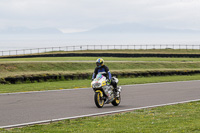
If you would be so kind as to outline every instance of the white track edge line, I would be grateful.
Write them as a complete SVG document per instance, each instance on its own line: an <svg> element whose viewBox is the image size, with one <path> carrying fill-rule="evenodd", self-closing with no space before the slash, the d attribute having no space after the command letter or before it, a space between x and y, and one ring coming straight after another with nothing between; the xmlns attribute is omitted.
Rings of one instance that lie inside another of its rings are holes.
<svg viewBox="0 0 200 133"><path fill-rule="evenodd" d="M70 119L74 119L86 117L96 116L108 114L117 113L123 112L136 110L143 109L158 107L170 105L172 105L186 103L191 102L200 101L200 99L194 99L196 100L191 100L176 102L163 104L155 105L140 107L127 109L121 110L111 111L107 112L97 113L92 114L84 115L69 117L55 119L49 120L38 121L26 123L11 125L4 126L0 126L0 129L12 128L17 127L27 126L29 125L40 124L54 122L64 120Z"/></svg>
<svg viewBox="0 0 200 133"><path fill-rule="evenodd" d="M39 93L49 92L53 92L66 91L79 90L88 89L92 89L90 88L78 88L74 89L66 89L56 90L52 90L38 91L23 92L11 93L1 93L0 96L3 95L9 95L24 94ZM167 82L152 83L141 84L137 84L127 85L120 85L123 86L141 86L152 85L156 84L154 85L159 84L167 84L180 83L189 82L200 81L200 80L190 80L188 81L181 81Z"/></svg>

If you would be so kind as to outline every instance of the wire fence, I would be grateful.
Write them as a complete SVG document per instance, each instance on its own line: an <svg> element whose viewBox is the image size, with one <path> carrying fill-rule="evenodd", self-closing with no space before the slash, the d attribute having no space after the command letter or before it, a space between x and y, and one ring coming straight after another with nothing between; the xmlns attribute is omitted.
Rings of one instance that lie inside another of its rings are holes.
<svg viewBox="0 0 200 133"><path fill-rule="evenodd" d="M33 54L37 54L53 52L66 51L71 52L75 51L92 50L141 50L158 49L166 49L183 50L200 50L200 45L178 45L176 44L172 45L173 44L166 45L168 44L164 45L163 44L161 45L91 45L73 46L56 47L52 47L38 48L28 49L14 50L0 51L0 56L7 56L22 55Z"/></svg>

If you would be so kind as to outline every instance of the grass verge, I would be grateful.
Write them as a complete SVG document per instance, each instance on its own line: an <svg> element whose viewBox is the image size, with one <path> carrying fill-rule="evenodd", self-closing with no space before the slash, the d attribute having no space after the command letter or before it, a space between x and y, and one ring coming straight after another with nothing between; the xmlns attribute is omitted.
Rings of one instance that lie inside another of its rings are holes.
<svg viewBox="0 0 200 133"><path fill-rule="evenodd" d="M14 58L0 59L0 62L3 63L15 62L22 61L20 62L25 61L91 61L95 62L97 58L98 57L36 57L34 58ZM127 57L128 58L120 57L104 57L102 58L106 61L184 61L182 62L187 61L200 61L200 58L164 58L156 57L158 58L154 57L139 57L135 58Z"/></svg>
<svg viewBox="0 0 200 133"><path fill-rule="evenodd" d="M33 83L19 84L4 84L0 85L0 93L8 93L21 92L36 91L53 90L66 89L81 88L85 88L90 87L90 80L72 80L70 81L66 81L48 82ZM164 82L183 81L194 80L198 80L200 79L200 75L199 74L197 75L178 76L165 76L147 77L129 78L119 78L119 85L137 84L152 83Z"/></svg>
<svg viewBox="0 0 200 133"><path fill-rule="evenodd" d="M69 73L79 73L85 71L83 72L88 72L93 73L95 66L96 68L95 63L94 63L97 57L47 57L45 58L41 57L39 58L28 58L4 59L0 59L0 78L13 77L18 76L22 76L26 77L27 75L44 74L50 74ZM131 71L151 70L166 69L164 70L173 69L177 69L192 70L199 69L200 65L200 59L198 58L147 58L149 57L143 58L122 58L108 57L104 57L105 63L112 71ZM129 62L119 62L121 61L131 61ZM73 61L71 62L62 62L64 61ZM83 61L87 61L85 62L79 62L80 60ZM113 61L115 62L110 62Z"/></svg>
<svg viewBox="0 0 200 133"><path fill-rule="evenodd" d="M24 75L29 74L42 73L46 72L47 73L45 74L54 72L54 73L63 71L64 72L74 72L83 71L81 72L88 71L93 72L95 67L96 67L95 63L91 62L84 62L80 63L76 62L42 62L44 63L37 62L29 63L31 62L27 62L25 63L12 63L0 64L0 78L8 77L9 76ZM109 69L113 71L118 70L118 71L133 70L137 70L158 69L183 69L187 70L188 69L199 69L200 67L200 63L198 62L158 62L154 61L156 62L107 62L106 64L109 68Z"/></svg>

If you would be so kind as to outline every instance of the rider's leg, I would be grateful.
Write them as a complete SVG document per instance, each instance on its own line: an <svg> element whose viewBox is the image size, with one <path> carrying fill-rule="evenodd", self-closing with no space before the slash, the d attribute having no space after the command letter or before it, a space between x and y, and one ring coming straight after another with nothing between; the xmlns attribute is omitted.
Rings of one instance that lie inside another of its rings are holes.
<svg viewBox="0 0 200 133"><path fill-rule="evenodd" d="M112 87L113 86L116 91L117 89L117 83L115 82L116 81L112 79L111 82Z"/></svg>

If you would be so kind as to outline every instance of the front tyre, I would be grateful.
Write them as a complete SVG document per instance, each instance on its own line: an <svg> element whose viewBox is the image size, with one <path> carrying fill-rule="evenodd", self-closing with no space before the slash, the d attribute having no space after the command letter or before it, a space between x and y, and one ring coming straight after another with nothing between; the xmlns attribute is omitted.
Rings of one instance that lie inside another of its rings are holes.
<svg viewBox="0 0 200 133"><path fill-rule="evenodd" d="M101 93L99 92L95 92L95 96L94 97L95 103L98 108L102 108L104 105L104 100L102 96L101 98Z"/></svg>
<svg viewBox="0 0 200 133"><path fill-rule="evenodd" d="M119 97L116 97L114 101L112 103L113 106L118 106L119 105L121 101L121 96L119 92Z"/></svg>

